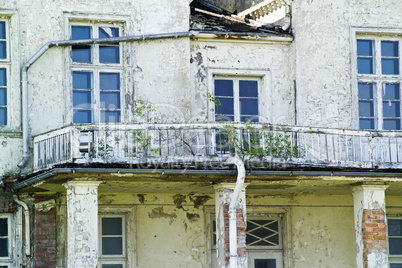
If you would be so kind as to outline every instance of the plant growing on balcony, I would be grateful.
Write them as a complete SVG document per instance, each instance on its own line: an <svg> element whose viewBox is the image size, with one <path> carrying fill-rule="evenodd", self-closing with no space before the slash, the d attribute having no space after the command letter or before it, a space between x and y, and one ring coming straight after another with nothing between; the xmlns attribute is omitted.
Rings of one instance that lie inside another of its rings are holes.
<svg viewBox="0 0 402 268"><path fill-rule="evenodd" d="M295 143L296 138L291 133L283 132L283 133L271 131L267 129L257 129L254 124L247 118L244 127L240 128L235 126L234 122L219 120L222 125L222 129L218 130L215 137L218 151L222 153L228 152L232 153L236 153L241 157L243 161L249 161L253 159L270 156L272 157L287 158L294 158L301 157L302 153L298 146ZM222 104L209 93L206 94L209 101L213 102L217 109ZM214 109L210 109L211 111L215 111Z"/></svg>
<svg viewBox="0 0 402 268"><path fill-rule="evenodd" d="M158 153L163 147L150 148L152 140L152 136L149 135L147 129L142 129L138 130L134 130L132 134L133 145L130 151L128 144L123 149L129 156L136 157L148 157L148 150L152 153ZM155 107L153 103L147 100L138 99L136 102L136 108L134 112L137 117L142 121L150 124L153 120L151 116L154 111L155 113Z"/></svg>

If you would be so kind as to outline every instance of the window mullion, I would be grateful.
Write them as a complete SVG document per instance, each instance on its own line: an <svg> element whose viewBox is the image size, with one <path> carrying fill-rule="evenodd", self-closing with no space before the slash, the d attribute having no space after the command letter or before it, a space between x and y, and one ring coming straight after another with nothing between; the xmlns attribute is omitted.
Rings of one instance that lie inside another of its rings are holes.
<svg viewBox="0 0 402 268"><path fill-rule="evenodd" d="M99 70L94 70L94 83L93 87L94 101L94 123L99 123L100 121L100 82L99 78L100 74Z"/></svg>
<svg viewBox="0 0 402 268"><path fill-rule="evenodd" d="M236 122L240 122L240 106L239 89L239 78L235 78L234 80L233 78L233 86L234 108L234 121Z"/></svg>
<svg viewBox="0 0 402 268"><path fill-rule="evenodd" d="M381 82L377 82L376 85L376 93L377 95L375 99L376 99L377 103L377 129L382 130L383 128L383 97L382 99L383 94L383 90L384 84Z"/></svg>
<svg viewBox="0 0 402 268"><path fill-rule="evenodd" d="M376 75L380 75L382 74L381 67L381 40L379 39L375 39L375 69L376 67L375 73Z"/></svg>

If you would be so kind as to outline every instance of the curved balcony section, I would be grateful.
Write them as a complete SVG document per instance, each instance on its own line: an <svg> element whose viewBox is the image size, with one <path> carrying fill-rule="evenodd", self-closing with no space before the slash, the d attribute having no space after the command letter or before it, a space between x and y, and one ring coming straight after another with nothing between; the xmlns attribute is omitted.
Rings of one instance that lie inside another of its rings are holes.
<svg viewBox="0 0 402 268"><path fill-rule="evenodd" d="M168 163L180 165L199 165L206 166L210 163L219 163L224 164L226 159L236 151L241 156L251 164L258 168L293 167L329 168L333 167L342 168L377 169L397 169L402 168L402 132L396 131L370 131L272 125L268 124L212 123L190 123L188 124L107 124L75 125L66 127L46 133L34 137L34 170L38 171L51 168L56 165L72 163L77 164L105 163L112 164L147 164L162 165Z"/></svg>

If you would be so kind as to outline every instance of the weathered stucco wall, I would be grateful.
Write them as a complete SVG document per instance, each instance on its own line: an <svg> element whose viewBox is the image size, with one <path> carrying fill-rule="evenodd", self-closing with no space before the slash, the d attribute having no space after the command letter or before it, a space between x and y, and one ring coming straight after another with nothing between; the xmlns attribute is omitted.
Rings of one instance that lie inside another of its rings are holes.
<svg viewBox="0 0 402 268"><path fill-rule="evenodd" d="M203 40L194 40L191 44L191 59L192 117L193 121L212 121L214 120L210 110L212 108L211 103L206 96L207 92L212 93L213 83L213 73L247 77L262 77L264 72L266 75L263 82L263 88L260 98L260 121L265 122L281 124L289 124L293 123L293 90L291 81L290 62L290 47L288 42L252 41L249 42L244 40L239 41L227 40L219 38L215 39Z"/></svg>
<svg viewBox="0 0 402 268"><path fill-rule="evenodd" d="M292 24L295 40L292 45L295 56L295 77L297 84L297 124L331 127L350 128L358 128L357 102L353 95L358 93L352 91L352 85L357 82L353 79L351 67L354 59L351 54L352 48L352 42L355 37L351 35L351 27L377 27L380 34L382 27L402 28L400 17L402 6L398 0L387 0L380 3L375 0L364 1L354 0L336 0L316 1L294 0L292 8Z"/></svg>
<svg viewBox="0 0 402 268"><path fill-rule="evenodd" d="M172 194L150 193L143 194L127 193L99 193L99 212L104 214L123 213L132 210L133 215L127 216L128 240L133 254L129 257L130 265L141 267L161 266L166 267L209 267L210 255L211 237L209 233L211 221L213 219L215 198L213 194ZM247 216L282 215L284 223L283 228L284 262L286 267L355 267L355 249L353 215L353 195L284 195L280 196L266 195L246 195ZM57 248L59 252L65 252L66 246L66 233L62 231L66 224L66 201L64 193L57 201L57 222L59 235ZM60 266L65 262L63 254L58 254L57 262Z"/></svg>
<svg viewBox="0 0 402 268"><path fill-rule="evenodd" d="M355 267L355 247L353 213L353 199L352 195L286 195L278 196L248 195L247 202L248 215L264 213L281 214L285 214L284 245L285 253L284 257L285 267L351 267Z"/></svg>

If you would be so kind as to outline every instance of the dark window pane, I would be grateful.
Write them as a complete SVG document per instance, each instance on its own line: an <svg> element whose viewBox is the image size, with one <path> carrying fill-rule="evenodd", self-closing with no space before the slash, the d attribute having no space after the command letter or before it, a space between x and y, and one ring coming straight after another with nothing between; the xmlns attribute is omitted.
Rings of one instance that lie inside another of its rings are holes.
<svg viewBox="0 0 402 268"><path fill-rule="evenodd" d="M120 88L120 74L118 73L100 73L100 89L103 90L119 90Z"/></svg>
<svg viewBox="0 0 402 268"><path fill-rule="evenodd" d="M373 85L375 84L369 83L358 83L358 97L361 99L372 99L374 98L373 89Z"/></svg>
<svg viewBox="0 0 402 268"><path fill-rule="evenodd" d="M113 27L99 27L99 38L108 38L119 37L119 28Z"/></svg>
<svg viewBox="0 0 402 268"><path fill-rule="evenodd" d="M92 27L90 26L72 26L71 31L72 31L71 35L72 33L71 39L73 40L86 39L90 39L92 38L92 34L91 33Z"/></svg>
<svg viewBox="0 0 402 268"><path fill-rule="evenodd" d="M102 63L119 63L119 47L117 46L100 46L99 49L99 62Z"/></svg>
<svg viewBox="0 0 402 268"><path fill-rule="evenodd" d="M258 82L256 81L250 81L243 80L239 81L239 96L242 97L258 97Z"/></svg>
<svg viewBox="0 0 402 268"><path fill-rule="evenodd" d="M399 264L390 264L390 268L402 268L402 263L397 263Z"/></svg>
<svg viewBox="0 0 402 268"><path fill-rule="evenodd" d="M398 41L382 41L381 44L381 52L382 56L387 57L398 57L399 54L398 49Z"/></svg>
<svg viewBox="0 0 402 268"><path fill-rule="evenodd" d="M357 55L360 56L372 56L374 55L373 44L374 41L372 40L357 40Z"/></svg>
<svg viewBox="0 0 402 268"><path fill-rule="evenodd" d="M102 254L105 255L121 255L123 254L122 243L122 237L102 237Z"/></svg>
<svg viewBox="0 0 402 268"><path fill-rule="evenodd" d="M120 93L118 92L101 92L100 95L100 107L103 109L120 109Z"/></svg>
<svg viewBox="0 0 402 268"><path fill-rule="evenodd" d="M8 236L8 219L4 218L0 218L0 236Z"/></svg>
<svg viewBox="0 0 402 268"><path fill-rule="evenodd" d="M114 217L112 218L107 217L103 218L102 219L102 235L122 235L122 218L120 217Z"/></svg>
<svg viewBox="0 0 402 268"><path fill-rule="evenodd" d="M0 39L6 39L6 34L5 21L0 21Z"/></svg>
<svg viewBox="0 0 402 268"><path fill-rule="evenodd" d="M397 254L402 254L402 238L389 238L389 253L394 255Z"/></svg>
<svg viewBox="0 0 402 268"><path fill-rule="evenodd" d="M402 220L398 219L391 219L389 220L388 221L388 235L391 236L402 236Z"/></svg>
<svg viewBox="0 0 402 268"><path fill-rule="evenodd" d="M386 130L400 130L400 119L384 119L383 125L383 129Z"/></svg>
<svg viewBox="0 0 402 268"><path fill-rule="evenodd" d="M258 99L240 99L240 115L258 115Z"/></svg>
<svg viewBox="0 0 402 268"><path fill-rule="evenodd" d="M0 108L0 125L7 125L7 109L3 107L4 108Z"/></svg>
<svg viewBox="0 0 402 268"><path fill-rule="evenodd" d="M362 117L374 117L374 106L373 101L359 101L359 116Z"/></svg>
<svg viewBox="0 0 402 268"><path fill-rule="evenodd" d="M274 259L255 259L254 262L254 268L276 268L276 260Z"/></svg>
<svg viewBox="0 0 402 268"><path fill-rule="evenodd" d="M386 84L385 91L385 95L384 93L383 99L400 99L399 84Z"/></svg>
<svg viewBox="0 0 402 268"><path fill-rule="evenodd" d="M384 59L383 57L382 62L382 74L399 74L399 59Z"/></svg>
<svg viewBox="0 0 402 268"><path fill-rule="evenodd" d="M0 41L0 59L4 59L7 58L6 42L4 41Z"/></svg>
<svg viewBox="0 0 402 268"><path fill-rule="evenodd" d="M358 66L358 73L365 74L373 74L374 72L374 68L373 64L374 62L373 58L358 58L357 62Z"/></svg>
<svg viewBox="0 0 402 268"><path fill-rule="evenodd" d="M102 264L102 268L123 268L123 265L121 264Z"/></svg>
<svg viewBox="0 0 402 268"><path fill-rule="evenodd" d="M75 62L79 62L90 63L92 62L91 55L91 46L87 45L80 45L78 46L73 46L72 49L72 61Z"/></svg>
<svg viewBox="0 0 402 268"><path fill-rule="evenodd" d="M0 88L0 106L4 106L7 105L7 90L4 88Z"/></svg>
<svg viewBox="0 0 402 268"><path fill-rule="evenodd" d="M120 122L120 111L101 111L101 117L100 119L101 123L116 123Z"/></svg>
<svg viewBox="0 0 402 268"><path fill-rule="evenodd" d="M233 81L231 80L215 80L215 97L218 96L227 96L232 97L233 95Z"/></svg>
<svg viewBox="0 0 402 268"><path fill-rule="evenodd" d="M92 89L92 73L90 72L73 72L73 88L76 89Z"/></svg>
<svg viewBox="0 0 402 268"><path fill-rule="evenodd" d="M76 108L91 108L92 106L92 92L88 91L74 91L73 94L73 106Z"/></svg>
<svg viewBox="0 0 402 268"><path fill-rule="evenodd" d="M233 98L215 98L220 102L220 106L215 108L215 110L217 114L228 115L233 115L234 113L234 102Z"/></svg>
<svg viewBox="0 0 402 268"><path fill-rule="evenodd" d="M74 110L73 121L75 123L92 123L92 110Z"/></svg>
<svg viewBox="0 0 402 268"><path fill-rule="evenodd" d="M400 117L400 102L398 101L383 101L383 116L386 117Z"/></svg>
<svg viewBox="0 0 402 268"><path fill-rule="evenodd" d="M362 129L375 129L374 120L375 119L360 119L359 122L359 128Z"/></svg>
<svg viewBox="0 0 402 268"><path fill-rule="evenodd" d="M7 82L6 69L4 68L0 68L0 86L7 86Z"/></svg>
<svg viewBox="0 0 402 268"><path fill-rule="evenodd" d="M8 257L9 253L8 255L8 239L6 238L0 238L0 257Z"/></svg>

